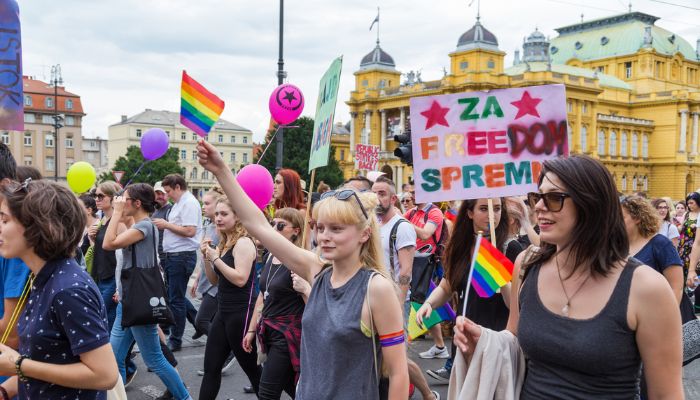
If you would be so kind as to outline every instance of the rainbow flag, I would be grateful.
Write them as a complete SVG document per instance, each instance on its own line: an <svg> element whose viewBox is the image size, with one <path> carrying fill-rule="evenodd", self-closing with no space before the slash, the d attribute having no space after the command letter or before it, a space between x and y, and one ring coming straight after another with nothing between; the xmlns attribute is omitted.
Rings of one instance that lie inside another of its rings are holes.
<svg viewBox="0 0 700 400"><path fill-rule="evenodd" d="M223 110L225 105L223 101L192 78L183 69L181 88L181 105L180 122L187 127L202 137L206 137L209 132L218 119Z"/></svg>
<svg viewBox="0 0 700 400"><path fill-rule="evenodd" d="M473 262L472 281L472 286L480 297L490 297L496 293L501 287L511 281L514 267L511 261L490 243L488 239L481 237L476 254L476 258Z"/></svg>
<svg viewBox="0 0 700 400"><path fill-rule="evenodd" d="M407 330L409 340L413 340L427 332L428 329L441 322L454 320L457 317L449 302L437 309L432 311L431 315L428 318L423 320L425 326L421 327L416 321L416 315L418 310L422 304L415 302L411 302L410 307L410 311L408 319ZM428 296L436 286L431 280Z"/></svg>

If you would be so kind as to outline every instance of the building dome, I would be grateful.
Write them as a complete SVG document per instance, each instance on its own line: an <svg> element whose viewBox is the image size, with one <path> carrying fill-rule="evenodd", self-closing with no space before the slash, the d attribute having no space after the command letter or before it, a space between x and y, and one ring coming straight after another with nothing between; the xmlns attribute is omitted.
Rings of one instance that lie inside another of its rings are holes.
<svg viewBox="0 0 700 400"><path fill-rule="evenodd" d="M494 50L498 50L498 41L495 35L481 25L478 17L474 26L466 32L460 36L457 47L457 50L465 50L477 48L482 48Z"/></svg>
<svg viewBox="0 0 700 400"><path fill-rule="evenodd" d="M375 67L385 68L391 69L395 69L395 63L392 57L380 47L378 40L376 47L369 53L362 58L360 65L360 69L365 69Z"/></svg>
<svg viewBox="0 0 700 400"><path fill-rule="evenodd" d="M536 28L536 30L527 37L526 42L538 42L545 41L546 39L545 35L543 34Z"/></svg>
<svg viewBox="0 0 700 400"><path fill-rule="evenodd" d="M528 62L545 62L549 61L549 49L550 43L542 33L537 29L526 38L523 44L523 61Z"/></svg>

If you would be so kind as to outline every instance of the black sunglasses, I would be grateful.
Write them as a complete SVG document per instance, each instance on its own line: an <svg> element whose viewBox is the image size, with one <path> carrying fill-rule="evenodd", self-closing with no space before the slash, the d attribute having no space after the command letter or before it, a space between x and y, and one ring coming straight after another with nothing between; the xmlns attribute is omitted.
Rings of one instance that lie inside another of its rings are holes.
<svg viewBox="0 0 700 400"><path fill-rule="evenodd" d="M102 200L106 197L110 197L104 194L100 193L95 195L96 199L101 200Z"/></svg>
<svg viewBox="0 0 700 400"><path fill-rule="evenodd" d="M276 227L277 231L283 231L284 229L287 225L288 224L282 221L278 221L276 224L274 221L271 221L270 223L272 227Z"/></svg>
<svg viewBox="0 0 700 400"><path fill-rule="evenodd" d="M342 201L347 201L351 197L355 198L362 212L366 219L369 219L367 212L362 204L361 200L355 191L351 189L346 189L342 190L335 190L326 192L322 194L320 200L323 200L330 197L334 197Z"/></svg>
<svg viewBox="0 0 700 400"><path fill-rule="evenodd" d="M543 200L545 206L549 211L554 212L559 212L563 207L565 199L571 197L569 194L561 192L550 192L546 193L530 192L527 196L530 206L534 208L537 203L541 200Z"/></svg>

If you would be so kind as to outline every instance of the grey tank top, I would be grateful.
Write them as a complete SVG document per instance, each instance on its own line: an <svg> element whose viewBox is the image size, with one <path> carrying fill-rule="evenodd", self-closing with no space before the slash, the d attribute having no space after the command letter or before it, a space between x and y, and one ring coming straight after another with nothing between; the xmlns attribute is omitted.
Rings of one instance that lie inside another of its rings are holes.
<svg viewBox="0 0 700 400"><path fill-rule="evenodd" d="M334 288L330 284L331 267L320 274L312 288L302 319L302 327L300 376L296 394L296 400L354 400L358 399L369 400L379 399L378 383L376 379L372 341L361 332L361 313L366 295L368 281L373 272L362 268L342 287Z"/></svg>
<svg viewBox="0 0 700 400"><path fill-rule="evenodd" d="M641 263L631 257L625 266L607 303L598 315L589 319L573 319L555 314L547 309L541 301L537 287L538 278L541 265L534 265L525 280L520 295L520 318L518 330L518 340L527 359L527 372L520 399L524 400L535 399L606 399L610 400L625 399L639 399L639 385L641 360L634 332L629 327L627 320L628 303L633 272Z"/></svg>

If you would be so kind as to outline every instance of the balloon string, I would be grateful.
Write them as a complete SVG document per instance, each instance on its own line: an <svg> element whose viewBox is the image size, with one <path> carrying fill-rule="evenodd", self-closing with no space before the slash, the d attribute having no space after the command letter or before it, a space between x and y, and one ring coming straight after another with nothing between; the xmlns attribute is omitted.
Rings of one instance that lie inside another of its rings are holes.
<svg viewBox="0 0 700 400"><path fill-rule="evenodd" d="M124 186L124 188L126 188L141 170L148 161L144 161L138 168L136 171L129 180Z"/></svg>
<svg viewBox="0 0 700 400"><path fill-rule="evenodd" d="M273 143L277 133L282 129L283 125L278 125L278 126L275 132L271 138L269 142L263 151L261 155L256 164L260 164L263 158L271 144Z"/></svg>

